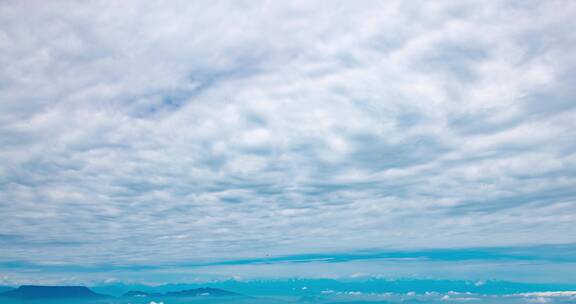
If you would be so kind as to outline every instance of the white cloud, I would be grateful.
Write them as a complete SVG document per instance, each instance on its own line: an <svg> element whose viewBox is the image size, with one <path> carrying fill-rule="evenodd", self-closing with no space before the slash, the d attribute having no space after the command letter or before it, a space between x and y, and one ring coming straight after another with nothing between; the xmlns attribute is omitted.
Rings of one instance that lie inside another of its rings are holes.
<svg viewBox="0 0 576 304"><path fill-rule="evenodd" d="M123 264L165 262L383 247L464 247L576 242L570 230L575 217L574 97L569 81L574 78L574 5L563 1L531 2L530 6L504 1L486 3L460 2L332 2L250 3L221 1L209 6L198 2L108 2L41 4L24 1L0 3L0 146L0 213L9 215L0 224L0 232L22 240L16 245L6 241L0 260L57 261ZM44 245L21 247L21 241Z"/></svg>

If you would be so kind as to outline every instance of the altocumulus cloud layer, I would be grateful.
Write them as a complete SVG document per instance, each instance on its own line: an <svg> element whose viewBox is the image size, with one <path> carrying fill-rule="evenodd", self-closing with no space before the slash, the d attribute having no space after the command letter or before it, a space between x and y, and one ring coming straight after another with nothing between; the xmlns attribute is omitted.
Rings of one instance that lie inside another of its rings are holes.
<svg viewBox="0 0 576 304"><path fill-rule="evenodd" d="M193 2L187 1L101 1L75 2L3 1L0 5L0 268L6 280L57 271L169 269L176 272L201 271L234 275L240 264L271 264L274 268L303 259L322 272L322 261L339 259L324 253L399 250L407 254L348 258L363 263L385 257L399 260L436 259L424 250L441 247L459 257L457 248L518 248L555 251L574 250L576 211L576 35L576 3L569 1L455 1L292 1L288 3L240 1ZM559 269L575 269L574 259L542 258L567 264ZM390 267L366 266L364 270L386 275ZM280 269L255 273L274 276Z"/></svg>

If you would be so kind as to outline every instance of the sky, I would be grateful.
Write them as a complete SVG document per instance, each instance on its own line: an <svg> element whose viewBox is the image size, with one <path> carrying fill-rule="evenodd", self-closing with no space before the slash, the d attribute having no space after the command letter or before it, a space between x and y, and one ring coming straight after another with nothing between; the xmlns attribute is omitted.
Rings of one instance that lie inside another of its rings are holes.
<svg viewBox="0 0 576 304"><path fill-rule="evenodd" d="M576 93L576 2L572 1L88 1L7 1L0 3L0 284L133 281L159 283L215 279L404 277L434 279L499 280L576 283Z"/></svg>

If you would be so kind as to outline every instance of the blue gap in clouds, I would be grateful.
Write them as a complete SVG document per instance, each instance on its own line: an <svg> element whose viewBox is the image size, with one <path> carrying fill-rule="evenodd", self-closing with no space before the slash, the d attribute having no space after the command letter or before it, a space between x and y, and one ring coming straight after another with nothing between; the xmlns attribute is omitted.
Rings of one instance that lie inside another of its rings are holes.
<svg viewBox="0 0 576 304"><path fill-rule="evenodd" d="M403 259L433 261L470 261L474 260L481 261L540 261L562 263L576 263L576 244L558 244L556 245L541 245L517 247L464 248L446 249L434 249L407 251L392 251L370 250L347 253L330 253L302 254L282 256L226 260L148 264L86 264L82 265L60 264L56 265L36 264L24 261L0 261L0 268L21 269L38 269L80 272L126 270L136 271L173 268L186 268L235 265L263 265L299 263L341 263L366 260L399 260Z"/></svg>

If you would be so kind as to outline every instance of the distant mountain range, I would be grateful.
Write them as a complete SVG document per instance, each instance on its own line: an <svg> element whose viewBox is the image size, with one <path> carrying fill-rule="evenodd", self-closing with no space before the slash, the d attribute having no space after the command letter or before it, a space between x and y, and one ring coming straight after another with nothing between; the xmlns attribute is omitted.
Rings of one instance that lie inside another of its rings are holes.
<svg viewBox="0 0 576 304"><path fill-rule="evenodd" d="M17 299L45 299L68 298L90 299L101 298L105 298L110 296L96 293L84 286L41 286L25 285L17 288L5 291L0 293L0 297L5 297ZM240 294L221 289L215 288L198 288L162 293L152 293L140 291L130 291L124 294L123 297L201 297L243 296Z"/></svg>
<svg viewBox="0 0 576 304"><path fill-rule="evenodd" d="M180 291L161 293L152 293L140 291L129 291L122 296L126 297L185 297L208 296L218 297L225 296L241 296L240 294L221 289L215 288L197 288L195 289L189 289Z"/></svg>
<svg viewBox="0 0 576 304"><path fill-rule="evenodd" d="M96 293L84 286L41 286L26 285L0 293L0 296L5 297L21 299L42 299L65 298L104 298L109 296Z"/></svg>
<svg viewBox="0 0 576 304"><path fill-rule="evenodd" d="M158 293L139 291L130 291L125 293L121 296L126 297L159 297L163 295L163 293Z"/></svg>

